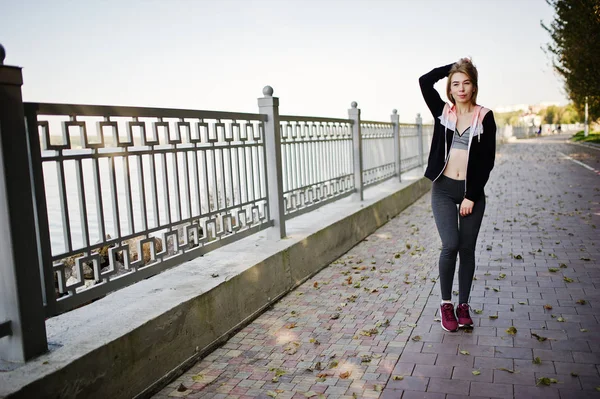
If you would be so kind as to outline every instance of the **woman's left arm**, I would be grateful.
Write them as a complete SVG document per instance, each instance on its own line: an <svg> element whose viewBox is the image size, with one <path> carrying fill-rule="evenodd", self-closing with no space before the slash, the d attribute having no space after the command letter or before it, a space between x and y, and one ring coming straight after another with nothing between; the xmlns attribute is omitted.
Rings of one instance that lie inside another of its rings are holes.
<svg viewBox="0 0 600 399"><path fill-rule="evenodd" d="M490 110L485 116L482 122L483 126L483 132L481 135L481 146L480 157L477 161L477 169L476 178L471 180L472 184L469 184L466 191L465 198L473 202L480 198L483 194L483 190L488 180L495 163L496 141L496 130L497 130L492 110Z"/></svg>
<svg viewBox="0 0 600 399"><path fill-rule="evenodd" d="M493 168L495 163L496 145L496 140L497 128L494 117L493 113L494 112L490 110L484 118L482 122L483 126L483 130L482 143L484 143L484 162L486 166L485 169L487 172L485 181L482 183L485 185Z"/></svg>

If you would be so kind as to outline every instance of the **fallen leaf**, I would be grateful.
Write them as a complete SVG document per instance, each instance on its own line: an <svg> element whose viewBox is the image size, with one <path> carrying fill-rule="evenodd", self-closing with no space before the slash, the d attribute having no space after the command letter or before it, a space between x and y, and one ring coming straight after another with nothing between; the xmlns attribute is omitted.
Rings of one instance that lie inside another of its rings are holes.
<svg viewBox="0 0 600 399"><path fill-rule="evenodd" d="M414 336L411 339L416 342L419 342L421 339L422 338L418 335Z"/></svg>
<svg viewBox="0 0 600 399"><path fill-rule="evenodd" d="M498 288L494 288L496 287L492 288L494 292L500 292L500 289Z"/></svg>
<svg viewBox="0 0 600 399"><path fill-rule="evenodd" d="M339 313L335 313L331 315L330 318L330 319L335 320L339 319L340 315Z"/></svg>
<svg viewBox="0 0 600 399"><path fill-rule="evenodd" d="M219 274L215 273L212 273L211 276L212 277L214 278L219 277Z"/></svg>
<svg viewBox="0 0 600 399"><path fill-rule="evenodd" d="M465 355L470 355L470 353L466 350L462 350L461 349L460 354Z"/></svg>
<svg viewBox="0 0 600 399"><path fill-rule="evenodd" d="M558 317L556 320L559 322L565 322L565 319L562 317Z"/></svg>
<svg viewBox="0 0 600 399"><path fill-rule="evenodd" d="M567 268L567 265L563 263L562 263L558 266L561 268Z"/></svg>
<svg viewBox="0 0 600 399"><path fill-rule="evenodd" d="M295 328L297 325L298 324L294 322L292 323L288 323L290 324L286 325L286 328L291 329Z"/></svg>
<svg viewBox="0 0 600 399"><path fill-rule="evenodd" d="M340 374L339 377L342 379L346 379L351 376L351 371L347 371L345 372Z"/></svg>
<svg viewBox="0 0 600 399"><path fill-rule="evenodd" d="M570 375L574 377L578 377L579 374L575 372L571 372Z"/></svg>
<svg viewBox="0 0 600 399"><path fill-rule="evenodd" d="M313 286L314 288L318 288L318 282L314 282Z"/></svg>
<svg viewBox="0 0 600 399"><path fill-rule="evenodd" d="M199 374L192 377L192 379L193 381L198 382L203 380L204 378L205 377L201 374Z"/></svg>
<svg viewBox="0 0 600 399"><path fill-rule="evenodd" d="M540 358L539 357L535 357L532 362L533 364L537 364L538 365L542 363Z"/></svg>
<svg viewBox="0 0 600 399"><path fill-rule="evenodd" d="M509 327L506 331L506 333L510 334L511 335L515 335L517 333L517 329L513 326Z"/></svg>
<svg viewBox="0 0 600 399"><path fill-rule="evenodd" d="M309 391L303 394L306 398L311 398L318 395L318 394L313 391Z"/></svg>
<svg viewBox="0 0 600 399"><path fill-rule="evenodd" d="M531 333L531 336L535 337L540 342L546 341L547 339L547 337L544 337L539 335L535 333Z"/></svg>
<svg viewBox="0 0 600 399"><path fill-rule="evenodd" d="M396 375L397 376L393 376L393 380L403 380L404 378L404 376Z"/></svg>
<svg viewBox="0 0 600 399"><path fill-rule="evenodd" d="M584 328L580 329L580 332L588 332L588 330Z"/></svg>
<svg viewBox="0 0 600 399"><path fill-rule="evenodd" d="M489 319L498 319L498 315L489 315Z"/></svg>
<svg viewBox="0 0 600 399"><path fill-rule="evenodd" d="M480 375L482 373L478 370L474 370L473 372L472 370L472 374L476 376Z"/></svg>
<svg viewBox="0 0 600 399"><path fill-rule="evenodd" d="M483 310L481 309L474 309L474 312L477 314L482 314L483 312Z"/></svg>
<svg viewBox="0 0 600 399"><path fill-rule="evenodd" d="M564 275L563 279L565 282L570 283L574 281L573 279L565 276Z"/></svg>
<svg viewBox="0 0 600 399"><path fill-rule="evenodd" d="M505 371L512 374L513 373L515 373L515 371L513 370L502 367L503 368L499 368L498 370Z"/></svg>
<svg viewBox="0 0 600 399"><path fill-rule="evenodd" d="M278 394L275 392L270 390L266 392L266 395L274 398L277 397Z"/></svg>
<svg viewBox="0 0 600 399"><path fill-rule="evenodd" d="M374 390L377 392L381 392L383 390L383 386L381 385L374 385Z"/></svg>
<svg viewBox="0 0 600 399"><path fill-rule="evenodd" d="M528 302L520 301L517 303L521 305L526 305L527 303Z"/></svg>
<svg viewBox="0 0 600 399"><path fill-rule="evenodd" d="M184 392L188 390L188 388L182 383L178 386L177 391L180 392Z"/></svg>
<svg viewBox="0 0 600 399"><path fill-rule="evenodd" d="M576 303L581 305L585 305L587 303L586 300L582 299L578 300L577 299Z"/></svg>
<svg viewBox="0 0 600 399"><path fill-rule="evenodd" d="M360 335L367 336L371 337L370 336L378 334L380 332L375 328L373 328L369 330L364 330L360 332Z"/></svg>
<svg viewBox="0 0 600 399"><path fill-rule="evenodd" d="M537 382L536 385L544 385L548 386L552 384L552 383L556 383L558 382L556 379L552 378L544 377L540 377Z"/></svg>
<svg viewBox="0 0 600 399"><path fill-rule="evenodd" d="M550 310L554 307L551 306L553 305L548 304L544 305L544 309L549 310Z"/></svg>
<svg viewBox="0 0 600 399"><path fill-rule="evenodd" d="M333 360L329 363L328 368L331 369L337 367L339 363L338 362L337 360Z"/></svg>
<svg viewBox="0 0 600 399"><path fill-rule="evenodd" d="M548 271L552 273L555 273L559 271L559 269L555 268L548 268Z"/></svg>

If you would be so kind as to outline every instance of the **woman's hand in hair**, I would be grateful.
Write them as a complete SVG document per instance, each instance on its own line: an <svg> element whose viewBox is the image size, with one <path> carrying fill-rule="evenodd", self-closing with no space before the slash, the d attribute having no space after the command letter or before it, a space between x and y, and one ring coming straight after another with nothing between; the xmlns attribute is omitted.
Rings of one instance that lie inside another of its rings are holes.
<svg viewBox="0 0 600 399"><path fill-rule="evenodd" d="M459 209L460 216L464 216L463 217L467 216L471 214L473 210L474 202L470 200L465 198L462 202Z"/></svg>

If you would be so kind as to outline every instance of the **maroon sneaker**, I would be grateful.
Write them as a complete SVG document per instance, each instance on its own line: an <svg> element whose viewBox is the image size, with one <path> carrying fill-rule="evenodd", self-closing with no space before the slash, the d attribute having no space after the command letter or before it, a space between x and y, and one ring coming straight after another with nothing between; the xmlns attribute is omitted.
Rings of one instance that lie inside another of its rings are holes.
<svg viewBox="0 0 600 399"><path fill-rule="evenodd" d="M440 308L441 322L441 327L445 330L450 332L454 332L458 330L458 322L455 316L453 304L449 303L442 303Z"/></svg>
<svg viewBox="0 0 600 399"><path fill-rule="evenodd" d="M473 325L473 321L470 316L469 309L470 308L468 304L464 303L463 304L459 304L456 311L456 314L458 318L458 326L461 327L470 327Z"/></svg>

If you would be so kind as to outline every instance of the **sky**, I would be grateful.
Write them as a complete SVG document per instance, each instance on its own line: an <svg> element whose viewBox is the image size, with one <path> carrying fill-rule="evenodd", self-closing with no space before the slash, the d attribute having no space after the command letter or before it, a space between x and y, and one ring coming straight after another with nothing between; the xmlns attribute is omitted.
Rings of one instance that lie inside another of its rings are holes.
<svg viewBox="0 0 600 399"><path fill-rule="evenodd" d="M258 113L257 101L265 85L271 85L280 101L280 114L345 118L353 100L358 103L363 119L389 121L392 110L397 108L401 122L412 122L419 112L425 121L431 118L419 90L418 77L436 67L445 65L469 55L479 70L479 103L493 109L501 106L547 102L567 103L561 81L552 68L550 58L541 50L550 38L539 22L551 23L554 10L543 0L480 0L476 1L398 0L101 0L0 0L0 41L7 53L5 64L23 67L23 96L25 101L37 102L144 106ZM445 87L442 81L436 86L444 98Z"/></svg>

